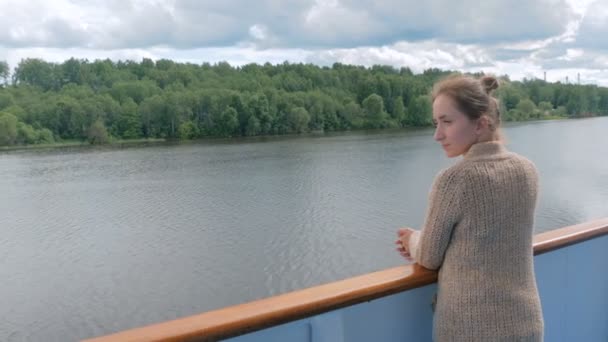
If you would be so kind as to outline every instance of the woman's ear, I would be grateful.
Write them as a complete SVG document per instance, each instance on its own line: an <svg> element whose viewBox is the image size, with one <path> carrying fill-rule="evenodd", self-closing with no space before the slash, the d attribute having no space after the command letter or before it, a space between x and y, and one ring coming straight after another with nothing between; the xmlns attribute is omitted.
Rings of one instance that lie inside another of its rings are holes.
<svg viewBox="0 0 608 342"><path fill-rule="evenodd" d="M489 130L490 123L489 119L486 115L482 115L477 121L476 129L475 129L477 134L479 135Z"/></svg>

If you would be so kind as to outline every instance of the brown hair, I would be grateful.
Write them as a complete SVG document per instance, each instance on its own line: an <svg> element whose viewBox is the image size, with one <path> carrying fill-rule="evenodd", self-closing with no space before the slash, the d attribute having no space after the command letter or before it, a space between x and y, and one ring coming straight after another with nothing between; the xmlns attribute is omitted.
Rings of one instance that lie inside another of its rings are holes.
<svg viewBox="0 0 608 342"><path fill-rule="evenodd" d="M466 115L470 120L474 120L478 119L484 115L488 117L490 124L490 129L495 132L500 125L501 120L498 103L497 99L491 95L492 91L498 88L498 80L492 76L484 76L479 79L463 75L458 74L447 77L435 84L432 91L432 98L433 102L439 95L446 95L451 97L460 111Z"/></svg>

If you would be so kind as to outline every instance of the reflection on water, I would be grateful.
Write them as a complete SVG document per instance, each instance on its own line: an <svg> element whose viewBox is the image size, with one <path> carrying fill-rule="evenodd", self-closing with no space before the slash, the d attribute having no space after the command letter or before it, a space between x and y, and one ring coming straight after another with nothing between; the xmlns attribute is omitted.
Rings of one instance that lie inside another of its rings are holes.
<svg viewBox="0 0 608 342"><path fill-rule="evenodd" d="M397 226L419 227L423 220L428 190L436 172L454 162L445 158L432 140L432 130L337 134L330 136L253 139L124 149L72 149L51 151L7 153L0 155L1 216L0 257L2 261L0 296L0 339L4 341L68 341L162 321L398 265L401 261L392 244ZM535 162L541 175L541 191L536 223L537 232L608 216L608 161L603 146L608 146L608 118L516 124L505 128L510 148Z"/></svg>

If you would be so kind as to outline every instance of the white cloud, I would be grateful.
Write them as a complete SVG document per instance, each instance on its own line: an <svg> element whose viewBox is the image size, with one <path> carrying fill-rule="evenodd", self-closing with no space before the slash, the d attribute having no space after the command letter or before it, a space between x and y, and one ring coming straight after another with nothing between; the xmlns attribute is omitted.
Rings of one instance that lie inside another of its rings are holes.
<svg viewBox="0 0 608 342"><path fill-rule="evenodd" d="M580 57L584 54L583 50L579 49L567 49L566 51L566 55L563 56L558 58L558 59L562 59L568 61L570 61L576 59Z"/></svg>
<svg viewBox="0 0 608 342"><path fill-rule="evenodd" d="M131 49L100 50L81 48L14 48L10 49L0 48L0 60L6 60L13 68L24 58L41 58L47 61L59 63L72 57L92 61L98 59L125 60L132 60L139 61L143 58L149 58L154 60L163 59L171 59L178 62L188 62L200 64L204 62L215 63L223 61L227 61L233 65L243 65L251 63L262 64L268 62L276 64L286 61L305 62L312 51L300 49L273 49L259 50L254 47L239 47L215 48L183 49L177 50L172 48L162 47Z"/></svg>
<svg viewBox="0 0 608 342"><path fill-rule="evenodd" d="M21 58L34 57L60 62L71 57L93 59L107 58L116 59L166 58L197 63L226 61L236 65L252 63L308 62L327 65L337 62L362 65L386 64L398 67L407 66L416 72L429 68L455 69L465 71L482 71L509 75L514 79L525 77L541 77L544 71L556 80L568 74L572 80L579 71L583 78L604 84L608 62L604 52L608 45L608 2L604 0L489 0L481 3L476 0L449 1L445 0L289 0L259 0L253 4L244 0L55 0L51 2L40 0L2 0L3 10L0 14L0 58L15 66Z"/></svg>
<svg viewBox="0 0 608 342"><path fill-rule="evenodd" d="M590 4L598 0L567 0L567 2L572 8L574 12L581 16L584 16L587 12Z"/></svg>
<svg viewBox="0 0 608 342"><path fill-rule="evenodd" d="M447 43L441 43L434 41L412 43L402 42L393 45L380 47L367 47L348 49L332 49L313 54L308 58L309 62L328 65L337 62L368 66L379 64L393 66L397 68L404 67L410 67L414 72L419 73L426 69L435 68L457 70L467 70L474 68L491 67L491 60L487 50L478 46Z"/></svg>

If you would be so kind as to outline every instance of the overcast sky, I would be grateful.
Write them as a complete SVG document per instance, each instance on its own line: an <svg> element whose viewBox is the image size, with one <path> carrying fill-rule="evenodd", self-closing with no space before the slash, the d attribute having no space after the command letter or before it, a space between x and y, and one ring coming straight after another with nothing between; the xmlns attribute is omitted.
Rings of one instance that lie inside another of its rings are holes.
<svg viewBox="0 0 608 342"><path fill-rule="evenodd" d="M330 65L336 62L361 65L388 64L396 67L409 66L415 73L432 67L465 71L483 71L500 75L507 74L513 79L541 77L546 70L548 81L564 81L567 75L572 83L580 72L581 82L608 86L608 0L298 0L0 0L0 60L5 60L14 68L22 58L35 57L61 62L71 57L93 60L103 58L140 60L144 57L155 59L165 58L196 63L227 61L232 64L299 62Z"/></svg>

